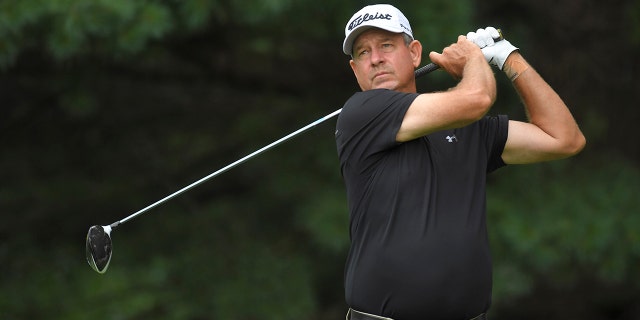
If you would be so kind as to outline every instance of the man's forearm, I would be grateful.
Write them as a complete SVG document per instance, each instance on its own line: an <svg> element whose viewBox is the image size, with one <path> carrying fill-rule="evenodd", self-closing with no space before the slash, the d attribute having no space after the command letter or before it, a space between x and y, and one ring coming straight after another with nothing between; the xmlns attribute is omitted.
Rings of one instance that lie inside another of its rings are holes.
<svg viewBox="0 0 640 320"><path fill-rule="evenodd" d="M495 102L497 93L495 76L491 68L482 57L467 64L464 69L462 78L460 82L457 86L458 89L477 89L484 92L490 99L492 104Z"/></svg>
<svg viewBox="0 0 640 320"><path fill-rule="evenodd" d="M513 85L523 101L530 123L535 125L558 141L562 145L569 149L579 148L578 146L584 145L584 137L570 111L564 102L560 97L542 77L538 74L536 70L529 65L519 52L515 51L508 58L503 69L506 75L513 81Z"/></svg>

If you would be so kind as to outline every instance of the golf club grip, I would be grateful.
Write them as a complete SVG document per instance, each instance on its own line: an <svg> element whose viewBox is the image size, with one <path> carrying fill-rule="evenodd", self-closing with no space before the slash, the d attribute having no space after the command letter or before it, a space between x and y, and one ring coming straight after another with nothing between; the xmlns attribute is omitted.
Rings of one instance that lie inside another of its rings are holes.
<svg viewBox="0 0 640 320"><path fill-rule="evenodd" d="M430 63L414 71L415 78L418 78L436 70L439 69L439 66L433 63Z"/></svg>

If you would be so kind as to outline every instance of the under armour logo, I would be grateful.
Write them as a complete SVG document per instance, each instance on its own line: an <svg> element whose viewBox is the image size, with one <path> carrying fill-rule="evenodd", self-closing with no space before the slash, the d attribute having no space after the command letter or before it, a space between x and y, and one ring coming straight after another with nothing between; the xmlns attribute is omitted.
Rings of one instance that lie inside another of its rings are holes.
<svg viewBox="0 0 640 320"><path fill-rule="evenodd" d="M456 136L455 137L455 133L454 135L448 136L446 138L449 143L457 142L458 140Z"/></svg>

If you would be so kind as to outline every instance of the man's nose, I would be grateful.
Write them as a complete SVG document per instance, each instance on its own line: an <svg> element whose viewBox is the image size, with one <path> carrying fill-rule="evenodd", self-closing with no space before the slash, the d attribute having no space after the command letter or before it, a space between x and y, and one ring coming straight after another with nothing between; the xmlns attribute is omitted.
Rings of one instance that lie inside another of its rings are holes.
<svg viewBox="0 0 640 320"><path fill-rule="evenodd" d="M371 56L370 54L371 64L373 65L377 65L383 62L384 62L384 52L377 48L375 48L371 50Z"/></svg>

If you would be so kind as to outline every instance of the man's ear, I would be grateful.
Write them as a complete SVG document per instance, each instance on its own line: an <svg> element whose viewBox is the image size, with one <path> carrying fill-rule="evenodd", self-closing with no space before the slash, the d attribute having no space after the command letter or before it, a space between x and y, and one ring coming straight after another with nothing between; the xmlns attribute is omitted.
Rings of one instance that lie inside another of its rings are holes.
<svg viewBox="0 0 640 320"><path fill-rule="evenodd" d="M422 53L422 47L421 43L417 40L413 40L409 45L409 49L412 59L414 67L416 68L420 66Z"/></svg>
<svg viewBox="0 0 640 320"><path fill-rule="evenodd" d="M356 67L354 60L350 60L349 63L351 68L354 73L354 74L357 78L358 75L356 71L357 70Z"/></svg>

